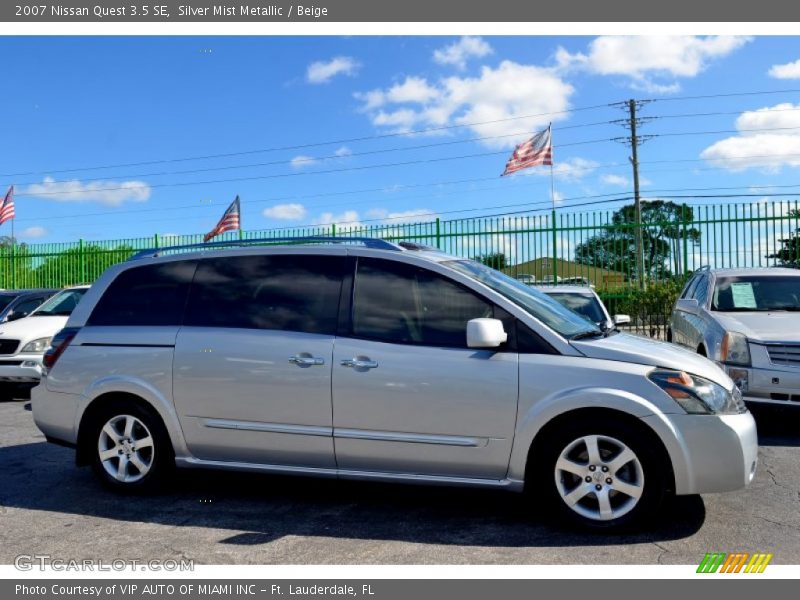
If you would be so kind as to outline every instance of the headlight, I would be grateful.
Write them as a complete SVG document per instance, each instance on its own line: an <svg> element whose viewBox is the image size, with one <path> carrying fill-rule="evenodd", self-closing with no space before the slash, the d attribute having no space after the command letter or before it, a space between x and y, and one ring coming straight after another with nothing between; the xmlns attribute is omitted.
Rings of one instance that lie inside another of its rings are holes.
<svg viewBox="0 0 800 600"><path fill-rule="evenodd" d="M668 395L676 401L689 414L736 414L745 412L746 408L739 390L735 386L733 392L729 392L721 386L703 378L680 371L662 370L655 370L649 374L649 379L663 390Z"/></svg>
<svg viewBox="0 0 800 600"><path fill-rule="evenodd" d="M743 365L749 365L751 361L747 339L743 334L736 332L727 332L723 337L720 350L720 362L728 364Z"/></svg>
<svg viewBox="0 0 800 600"><path fill-rule="evenodd" d="M44 353L49 346L52 338L50 337L46 337L44 338L40 338L32 341L27 344L22 348L21 352L26 353L26 352L33 353Z"/></svg>

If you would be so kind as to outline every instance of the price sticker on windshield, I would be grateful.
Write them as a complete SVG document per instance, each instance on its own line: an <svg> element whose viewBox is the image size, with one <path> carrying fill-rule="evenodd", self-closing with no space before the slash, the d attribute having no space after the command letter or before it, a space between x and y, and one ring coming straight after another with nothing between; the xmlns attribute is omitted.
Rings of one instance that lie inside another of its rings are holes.
<svg viewBox="0 0 800 600"><path fill-rule="evenodd" d="M754 294L753 287L751 282L739 282L731 284L731 288L734 307L739 308L750 308L755 309L757 306Z"/></svg>

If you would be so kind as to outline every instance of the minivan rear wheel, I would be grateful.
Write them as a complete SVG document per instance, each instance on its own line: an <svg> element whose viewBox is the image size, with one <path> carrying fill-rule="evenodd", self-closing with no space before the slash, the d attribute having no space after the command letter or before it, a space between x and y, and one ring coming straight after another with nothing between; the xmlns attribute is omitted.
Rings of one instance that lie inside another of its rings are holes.
<svg viewBox="0 0 800 600"><path fill-rule="evenodd" d="M118 491L142 492L152 490L162 482L166 473L174 466L174 458L168 436L159 417L134 402L116 401L94 416L92 431L89 441L93 468L104 484Z"/></svg>
<svg viewBox="0 0 800 600"><path fill-rule="evenodd" d="M544 448L542 466L546 466L543 475L550 481L542 482L548 501L565 520L586 527L601 529L623 529L635 523L641 523L651 517L662 503L667 487L666 473L670 472L669 465L660 464L664 459L653 448L652 441L638 428L606 418L564 425L552 433L546 443L539 448Z"/></svg>

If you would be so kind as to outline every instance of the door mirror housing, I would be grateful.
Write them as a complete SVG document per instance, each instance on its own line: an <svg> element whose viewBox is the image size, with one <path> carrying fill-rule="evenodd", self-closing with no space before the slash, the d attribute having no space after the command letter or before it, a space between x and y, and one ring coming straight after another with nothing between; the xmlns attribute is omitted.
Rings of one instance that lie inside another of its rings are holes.
<svg viewBox="0 0 800 600"><path fill-rule="evenodd" d="M697 300L693 298L686 298L677 300L675 308L676 310L692 314L697 314L699 311L699 304Z"/></svg>
<svg viewBox="0 0 800 600"><path fill-rule="evenodd" d="M491 318L476 318L467 322L467 346L470 348L496 348L508 341L508 336L503 327L502 321Z"/></svg>
<svg viewBox="0 0 800 600"><path fill-rule="evenodd" d="M620 325L627 324L631 323L631 316L624 314L617 314L612 317L613 321L615 325Z"/></svg>
<svg viewBox="0 0 800 600"><path fill-rule="evenodd" d="M14 312L12 309L7 315L5 319L6 322L9 322L17 320L26 316L25 314Z"/></svg>

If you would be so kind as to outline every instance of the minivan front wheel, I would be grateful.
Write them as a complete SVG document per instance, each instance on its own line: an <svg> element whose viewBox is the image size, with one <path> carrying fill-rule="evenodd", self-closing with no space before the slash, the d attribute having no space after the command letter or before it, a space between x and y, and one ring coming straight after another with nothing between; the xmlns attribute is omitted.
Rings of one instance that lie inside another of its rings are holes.
<svg viewBox="0 0 800 600"><path fill-rule="evenodd" d="M596 423L580 423L560 429L547 443L547 463L551 469L550 500L557 505L559 512L569 521L594 528L611 529L622 528L652 516L665 496L667 465L659 464L660 456L653 451L651 442L637 429L602 419Z"/></svg>
<svg viewBox="0 0 800 600"><path fill-rule="evenodd" d="M114 404L95 418L93 430L93 468L105 484L115 489L125 491L143 491L155 487L172 464L172 455L163 426L158 418L134 403L122 402Z"/></svg>

